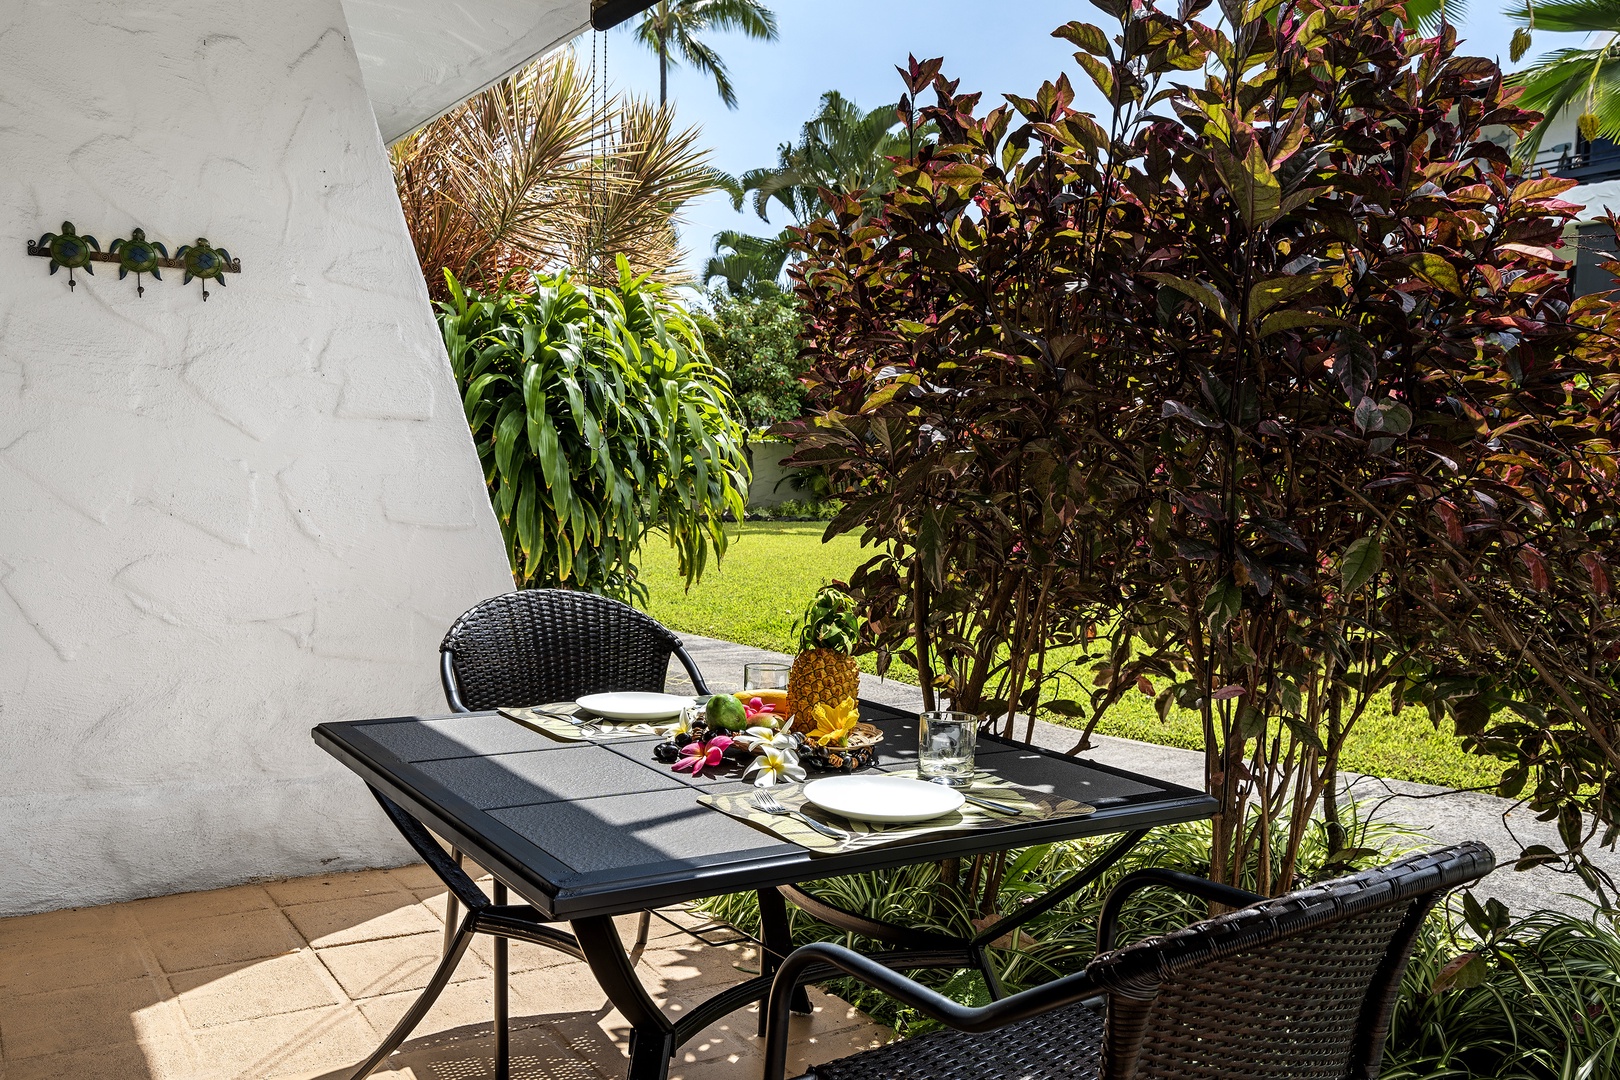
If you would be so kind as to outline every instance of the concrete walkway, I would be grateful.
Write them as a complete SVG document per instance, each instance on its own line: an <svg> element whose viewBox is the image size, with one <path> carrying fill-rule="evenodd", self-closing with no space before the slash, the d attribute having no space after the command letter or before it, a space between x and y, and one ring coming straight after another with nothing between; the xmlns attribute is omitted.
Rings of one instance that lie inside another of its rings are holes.
<svg viewBox="0 0 1620 1080"><path fill-rule="evenodd" d="M1344 777L1344 792L1365 806L1375 821L1395 822L1416 830L1439 845L1475 838L1490 845L1502 865L1475 893L1495 897L1520 914L1537 908L1555 908L1575 913L1590 912L1589 894L1578 878L1546 867L1519 873L1510 868L1522 847L1537 843L1560 849L1555 825L1536 821L1534 813L1490 794L1350 774ZM1103 736L1093 736L1094 747L1083 754L1083 758L1197 788L1203 788L1203 756L1199 752ZM786 655L715 639L683 634L688 650L715 688L741 686L742 664L763 660L790 661ZM909 684L862 674L862 694L867 698L911 710L921 709L921 691ZM1040 746L1061 751L1073 749L1079 734L1074 730L1038 720L1034 740ZM1620 881L1620 852L1602 851L1593 860ZM672 668L671 686L687 684L677 665Z"/></svg>

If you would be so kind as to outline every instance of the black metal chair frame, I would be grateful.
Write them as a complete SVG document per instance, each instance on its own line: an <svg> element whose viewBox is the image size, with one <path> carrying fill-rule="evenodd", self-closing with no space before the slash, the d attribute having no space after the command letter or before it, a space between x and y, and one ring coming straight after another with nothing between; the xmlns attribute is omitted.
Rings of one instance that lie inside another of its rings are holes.
<svg viewBox="0 0 1620 1080"><path fill-rule="evenodd" d="M530 905L508 905L507 885L495 879L491 901L465 872L463 852L452 846L448 854L417 821L373 789L384 810L412 846L448 886L442 958L426 989L373 1055L352 1074L352 1080L361 1080L381 1064L421 1021L454 972L475 933L493 935L495 1080L507 1080L509 1071L508 996L508 940L513 939L544 945L581 959L587 958L576 937L547 924ZM457 675L455 645L465 622L492 605L543 604L563 596L569 604L586 604L625 617L679 660L699 695L711 693L701 672L679 638L648 615L610 598L567 590L525 590L485 600L458 617L441 643L440 676L447 703L454 713L476 712L464 699ZM648 943L651 913L640 912L636 943L629 953L632 965ZM550 695L558 701L581 692L561 686ZM547 702L501 702L506 705L533 705Z"/></svg>
<svg viewBox="0 0 1620 1080"><path fill-rule="evenodd" d="M816 943L796 949L777 968L768 1003L764 1080L785 1080L790 1002L804 983L847 974L956 1031L984 1035L1077 1003L1103 1003L1105 1010L1126 999L1138 1010L1155 998L1162 981L1174 974L1247 952L1372 911L1404 903L1409 905L1367 988L1345 1075L1348 1080L1370 1080L1378 1075L1391 1014L1412 947L1428 914L1449 889L1489 874L1495 860L1486 845L1470 842L1272 899L1166 869L1144 869L1128 875L1109 893L1099 918L1098 953L1085 970L978 1008L961 1005L870 958L833 943ZM1240 908L1173 934L1114 950L1119 917L1129 897L1149 886L1171 887L1208 901ZM1109 1019L1099 1062L1135 1062L1141 1047L1112 1045L1143 1036L1140 1024ZM1100 1077L1130 1076L1135 1064L1100 1067Z"/></svg>

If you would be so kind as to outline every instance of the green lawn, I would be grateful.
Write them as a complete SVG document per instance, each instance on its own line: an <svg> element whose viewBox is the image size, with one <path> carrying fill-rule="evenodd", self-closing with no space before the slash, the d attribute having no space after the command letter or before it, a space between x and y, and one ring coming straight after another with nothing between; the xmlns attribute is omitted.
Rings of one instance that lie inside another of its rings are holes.
<svg viewBox="0 0 1620 1080"><path fill-rule="evenodd" d="M840 537L827 544L821 543L824 523L748 523L740 526L722 566L689 591L683 590L673 551L655 543L644 552L643 575L650 592L649 613L675 630L791 653L795 651L792 625L819 586L828 580L846 577L866 557L853 537ZM1434 731L1424 711L1408 708L1397 718L1383 702L1359 721L1344 754L1345 769L1393 778L1458 787L1475 787L1494 783L1501 769L1493 760L1465 753L1450 730ZM1201 749L1202 737L1196 714L1178 710L1161 723L1148 697L1132 694L1113 709L1098 728L1099 732L1165 745ZM915 674L896 663L889 675L912 681ZM714 673L716 684L723 686L741 673ZM865 670L874 670L872 656L860 658Z"/></svg>

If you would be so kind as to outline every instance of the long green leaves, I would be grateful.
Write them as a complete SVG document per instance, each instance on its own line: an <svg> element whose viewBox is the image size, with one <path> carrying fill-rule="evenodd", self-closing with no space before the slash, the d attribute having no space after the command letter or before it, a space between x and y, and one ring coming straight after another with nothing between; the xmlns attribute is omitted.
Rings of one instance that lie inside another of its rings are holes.
<svg viewBox="0 0 1620 1080"><path fill-rule="evenodd" d="M468 291L447 271L448 300L441 304L440 325L519 586L573 587L639 601L646 597L637 575L637 553L650 532L663 532L679 553L680 569L690 583L700 576L710 556L725 553L724 512L741 519L749 474L727 377L709 363L694 320L667 296L664 287L632 274L621 256L616 289L592 289L566 275L535 275L532 292L501 288L487 295Z"/></svg>

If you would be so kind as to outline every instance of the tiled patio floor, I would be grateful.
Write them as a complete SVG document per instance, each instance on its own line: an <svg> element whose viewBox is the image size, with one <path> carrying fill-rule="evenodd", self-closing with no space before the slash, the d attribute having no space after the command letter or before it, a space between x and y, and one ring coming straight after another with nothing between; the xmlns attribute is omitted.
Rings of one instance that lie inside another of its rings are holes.
<svg viewBox="0 0 1620 1080"><path fill-rule="evenodd" d="M285 881L0 920L0 1080L113 1080L341 1078L374 1048L423 987L441 949L444 891L424 866ZM534 945L511 944L512 1076L526 1080L590 1080L623 1078L628 1029L582 964ZM491 1076L491 939L481 935L448 988L415 1034L375 1076L389 1080L476 1080ZM706 948L657 919L640 970L654 996L673 1010L758 967L750 947ZM754 1010L727 1016L683 1048L670 1074L677 1080L757 1080L761 1068ZM816 1015L795 1020L795 1062L798 1068L883 1042L890 1034L836 998L812 991ZM634 939L634 917L619 923L626 942Z"/></svg>

